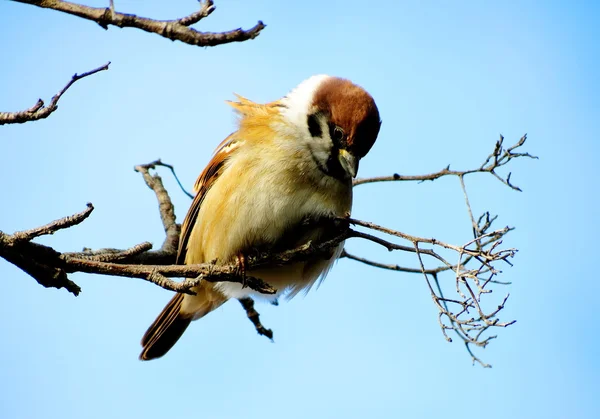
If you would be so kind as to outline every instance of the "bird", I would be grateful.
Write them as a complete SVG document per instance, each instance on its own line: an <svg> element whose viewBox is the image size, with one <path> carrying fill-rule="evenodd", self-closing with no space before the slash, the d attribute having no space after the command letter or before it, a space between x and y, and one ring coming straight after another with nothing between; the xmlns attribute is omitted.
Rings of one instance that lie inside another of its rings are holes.
<svg viewBox="0 0 600 419"><path fill-rule="evenodd" d="M281 99L263 105L236 94L237 100L228 102L238 115L238 128L219 145L194 185L195 196L182 224L176 264L218 263L227 264L243 261L244 255L257 251L282 251L326 237L327 227L305 222L312 219L349 217L352 205L352 180L356 177L360 161L374 145L381 127L379 110L372 96L363 88L344 78L325 75L315 75L302 82ZM162 357L171 349L193 320L200 319L230 299L255 296L255 291L238 283L204 281L192 289L195 295L176 293L142 337L141 361ZM260 278L276 289L275 299L282 295L291 298L301 292L307 292L319 279L323 279L343 250L343 241L333 250L330 258L317 257L313 260L246 271L247 275Z"/></svg>

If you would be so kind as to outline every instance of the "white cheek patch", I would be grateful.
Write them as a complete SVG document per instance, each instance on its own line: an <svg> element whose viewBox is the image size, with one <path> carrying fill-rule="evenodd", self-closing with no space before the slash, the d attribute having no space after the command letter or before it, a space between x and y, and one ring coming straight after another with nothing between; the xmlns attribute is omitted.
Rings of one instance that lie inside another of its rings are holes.
<svg viewBox="0 0 600 419"><path fill-rule="evenodd" d="M315 93L320 85L326 80L332 77L326 75L315 75L302 82L280 101L285 106L281 111L281 113L287 120L301 129L307 131L307 123L306 119L309 113L309 109L312 104Z"/></svg>
<svg viewBox="0 0 600 419"><path fill-rule="evenodd" d="M322 137L312 137L310 142L309 147L314 155L314 156L318 158L320 162L325 163L331 154L332 144L331 139L330 141L327 135Z"/></svg>
<svg viewBox="0 0 600 419"><path fill-rule="evenodd" d="M280 101L283 106L280 111L285 121L277 130L287 138L293 137L294 142L284 141L281 145L285 147L291 147L303 153L309 153L315 165L319 168L319 172L327 173L327 163L330 157L333 144L330 137L328 124L324 115L319 113L315 114L320 130L319 134L313 136L316 130L311 134L309 127L309 116L315 112L313 104L315 94L323 82L331 78L327 75L315 75L302 82Z"/></svg>

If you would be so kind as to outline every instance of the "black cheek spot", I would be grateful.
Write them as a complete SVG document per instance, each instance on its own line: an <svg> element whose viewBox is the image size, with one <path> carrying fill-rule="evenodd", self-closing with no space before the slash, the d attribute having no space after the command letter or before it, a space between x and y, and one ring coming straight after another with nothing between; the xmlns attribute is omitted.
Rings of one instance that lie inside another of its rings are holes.
<svg viewBox="0 0 600 419"><path fill-rule="evenodd" d="M339 149L334 147L332 150L330 155L326 164L327 168L327 174L335 178L344 181L346 174L339 161Z"/></svg>
<svg viewBox="0 0 600 419"><path fill-rule="evenodd" d="M312 114L308 116L307 122L309 131L312 137L321 137L322 135L322 131L319 123L315 114Z"/></svg>

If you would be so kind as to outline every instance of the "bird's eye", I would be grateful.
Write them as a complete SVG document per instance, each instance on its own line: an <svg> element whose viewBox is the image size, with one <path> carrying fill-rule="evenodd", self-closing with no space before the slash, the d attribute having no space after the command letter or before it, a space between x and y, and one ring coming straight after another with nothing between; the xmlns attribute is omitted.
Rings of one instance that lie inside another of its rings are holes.
<svg viewBox="0 0 600 419"><path fill-rule="evenodd" d="M344 137L344 133L343 129L338 126L334 126L332 130L331 131L331 138L334 142L338 143L342 141Z"/></svg>

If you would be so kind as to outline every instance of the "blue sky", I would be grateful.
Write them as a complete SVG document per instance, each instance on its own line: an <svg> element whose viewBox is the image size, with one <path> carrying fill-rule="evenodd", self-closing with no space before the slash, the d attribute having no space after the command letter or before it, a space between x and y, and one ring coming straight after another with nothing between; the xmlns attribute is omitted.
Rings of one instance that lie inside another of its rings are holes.
<svg viewBox="0 0 600 419"><path fill-rule="evenodd" d="M110 70L81 81L63 96L58 111L45 121L0 127L1 167L0 230L12 233L82 210L89 201L97 208L83 225L39 240L61 250L129 246L148 240L160 246L163 235L153 196L132 166L158 158L175 165L184 184L191 186L217 144L235 128L235 118L224 102L236 92L256 101L276 100L309 75L325 73L347 77L369 90L377 101L384 123L377 143L361 164L361 176L428 173L450 164L455 168L473 168L487 156L501 132L509 144L528 132L527 150L541 157L536 161L518 161L509 169L523 193L511 191L491 177L480 176L466 179L475 213L499 213L498 226L517 226L504 243L521 251L503 277L512 282L505 318L518 321L479 355L494 366L491 370L473 366L460 343L446 344L437 325L436 311L421 276L380 271L346 260L339 262L319 290L280 306L258 305L265 325L275 330L275 343L257 335L237 303L230 303L193 325L168 356L148 364L137 361L140 337L170 296L168 292L137 279L72 275L84 291L77 299L63 290L46 290L13 266L0 260L0 332L0 418L202 417L209 418L403 417L590 418L600 417L597 387L600 372L595 241L598 235L600 100L600 9L594 2L525 1L487 2L320 2L217 1L217 11L198 28L213 31L252 26L261 18L268 26L256 40L209 49L193 47L131 29L104 31L93 23L51 11L5 1L0 4L0 35L3 40L0 71L0 111L15 111L31 107L39 96L47 101L75 74L112 61ZM429 183L364 186L356 190L354 216L414 234L460 243L469 239L470 226L456 178ZM195 1L116 0L117 10L163 19L183 16L196 8ZM374 258L408 264L416 262L405 255L391 255L362 242L349 242L348 249ZM164 172L180 221L190 202Z"/></svg>

